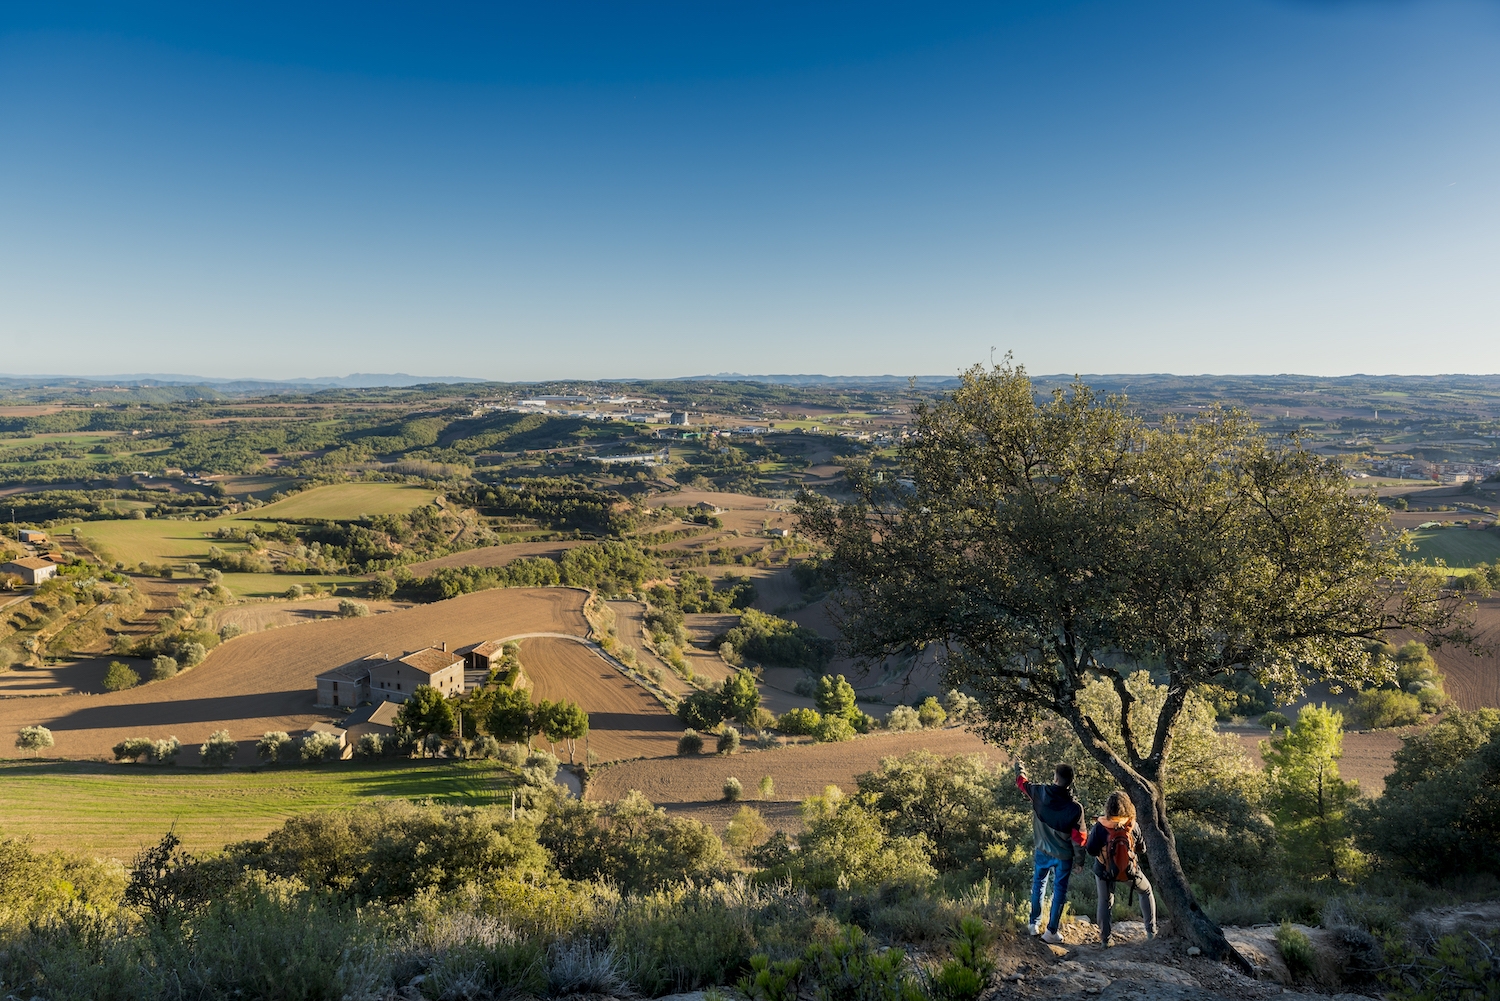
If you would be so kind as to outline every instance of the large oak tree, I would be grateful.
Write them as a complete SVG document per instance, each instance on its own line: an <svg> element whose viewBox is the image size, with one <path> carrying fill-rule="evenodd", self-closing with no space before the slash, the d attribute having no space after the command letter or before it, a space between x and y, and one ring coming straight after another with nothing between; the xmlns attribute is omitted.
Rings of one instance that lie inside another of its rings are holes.
<svg viewBox="0 0 1500 1001"><path fill-rule="evenodd" d="M1372 497L1352 491L1342 468L1288 440L1270 440L1243 414L1213 410L1196 419L1147 424L1117 398L1101 399L1080 383L1039 401L1025 370L1007 363L968 371L953 394L915 410L915 434L902 449L899 477L854 465L847 477L856 499L845 504L805 493L799 503L803 529L831 546L839 626L853 654L872 659L938 645L949 681L979 697L984 737L1004 744L1046 715L1062 720L1136 804L1155 882L1181 933L1212 956L1242 961L1198 904L1179 861L1163 793L1163 770L1187 695L1197 686L1247 674L1289 697L1315 681L1364 683L1383 678L1390 664L1371 654L1372 641L1399 627L1455 639L1459 605L1439 578L1406 565L1401 541ZM1149 741L1132 732L1129 675L1145 666L1168 690ZM1080 704L1079 691L1095 676L1113 684L1123 731L1112 740Z"/></svg>

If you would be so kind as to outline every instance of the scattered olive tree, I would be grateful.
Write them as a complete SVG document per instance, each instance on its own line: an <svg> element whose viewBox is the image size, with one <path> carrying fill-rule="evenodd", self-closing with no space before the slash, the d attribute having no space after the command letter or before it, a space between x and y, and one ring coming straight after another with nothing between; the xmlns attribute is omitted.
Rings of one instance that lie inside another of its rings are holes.
<svg viewBox="0 0 1500 1001"><path fill-rule="evenodd" d="M35 757L41 750L52 748L55 742L52 733L48 728L38 725L33 725L20 728L14 745L20 750L31 752Z"/></svg>

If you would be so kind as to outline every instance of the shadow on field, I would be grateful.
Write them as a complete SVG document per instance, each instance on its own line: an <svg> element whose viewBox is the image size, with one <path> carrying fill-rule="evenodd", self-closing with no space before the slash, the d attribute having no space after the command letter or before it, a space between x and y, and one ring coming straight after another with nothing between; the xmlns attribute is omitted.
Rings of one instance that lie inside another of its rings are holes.
<svg viewBox="0 0 1500 1001"><path fill-rule="evenodd" d="M125 704L82 708L58 718L48 725L55 730L80 730L145 727L307 714L310 710L310 693L304 689L215 698Z"/></svg>
<svg viewBox="0 0 1500 1001"><path fill-rule="evenodd" d="M683 725L675 717L663 715L659 713L649 714L605 713L593 712L588 714L590 733L608 731L640 731L680 733ZM643 693L643 698L655 704L655 700L649 694Z"/></svg>

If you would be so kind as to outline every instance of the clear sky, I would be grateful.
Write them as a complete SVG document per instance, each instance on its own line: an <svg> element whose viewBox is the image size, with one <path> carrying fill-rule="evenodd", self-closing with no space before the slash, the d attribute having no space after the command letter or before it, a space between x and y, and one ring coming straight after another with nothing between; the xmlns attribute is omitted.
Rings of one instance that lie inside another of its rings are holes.
<svg viewBox="0 0 1500 1001"><path fill-rule="evenodd" d="M1475 0L1044 0L982 3L568 2L410 4L10 2L0 6L0 373L181 372L230 378L397 372L510 379L665 376L713 373L945 374L1009 349L1034 372L1500 372L1500 4Z"/></svg>

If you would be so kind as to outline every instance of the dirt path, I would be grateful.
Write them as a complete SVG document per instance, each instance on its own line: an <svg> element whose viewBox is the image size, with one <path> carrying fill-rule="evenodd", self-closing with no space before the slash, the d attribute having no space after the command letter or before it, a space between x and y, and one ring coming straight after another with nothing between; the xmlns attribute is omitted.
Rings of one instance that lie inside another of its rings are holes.
<svg viewBox="0 0 1500 1001"><path fill-rule="evenodd" d="M671 667L655 655L646 645L644 619L647 607L641 602L616 600L608 603L616 618L616 636L621 643L636 650L638 661L643 667L653 666L663 671L661 686L671 694L682 695L692 691L692 687L676 675Z"/></svg>
<svg viewBox="0 0 1500 1001"><path fill-rule="evenodd" d="M110 694L0 699L0 747L11 747L18 728L39 723L53 730L56 743L53 755L66 758L108 757L110 746L127 736L178 737L185 744L200 744L213 730L226 729L241 742L240 761L253 761L253 740L268 730L299 730L327 715L313 709L315 678L321 671L378 652L396 655L447 640L451 648L523 632L552 631L586 636L589 629L582 613L585 592L568 588L490 590L368 618L320 620L295 629L277 629L240 637L218 646L203 664L172 679ZM186 765L196 762L196 750L179 759Z"/></svg>

